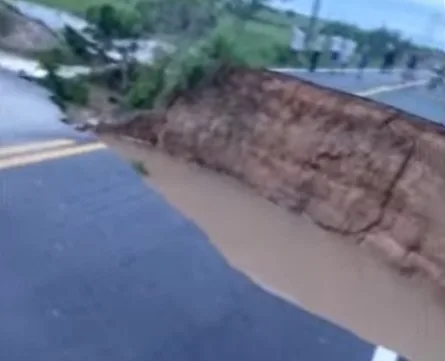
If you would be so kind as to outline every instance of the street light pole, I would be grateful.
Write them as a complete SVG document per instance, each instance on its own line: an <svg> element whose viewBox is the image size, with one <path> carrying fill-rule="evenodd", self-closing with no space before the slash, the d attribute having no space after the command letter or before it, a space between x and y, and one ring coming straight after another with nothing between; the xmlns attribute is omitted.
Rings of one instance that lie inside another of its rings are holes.
<svg viewBox="0 0 445 361"><path fill-rule="evenodd" d="M315 29L317 25L321 6L321 0L314 0L312 4L312 8L308 26L307 28L306 37L306 46L307 48L312 41L313 41Z"/></svg>

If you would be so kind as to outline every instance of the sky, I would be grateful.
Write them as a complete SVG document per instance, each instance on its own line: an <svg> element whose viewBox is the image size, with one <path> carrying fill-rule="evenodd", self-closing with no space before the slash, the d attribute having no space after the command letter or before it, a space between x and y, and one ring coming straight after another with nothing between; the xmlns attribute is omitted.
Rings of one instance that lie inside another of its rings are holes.
<svg viewBox="0 0 445 361"><path fill-rule="evenodd" d="M364 28L374 28L383 26L400 31L406 37L416 42L445 49L445 0L322 0L321 4L320 17L336 20L339 20L358 25ZM271 0L271 4L280 8L289 9L306 14L310 13L313 0Z"/></svg>

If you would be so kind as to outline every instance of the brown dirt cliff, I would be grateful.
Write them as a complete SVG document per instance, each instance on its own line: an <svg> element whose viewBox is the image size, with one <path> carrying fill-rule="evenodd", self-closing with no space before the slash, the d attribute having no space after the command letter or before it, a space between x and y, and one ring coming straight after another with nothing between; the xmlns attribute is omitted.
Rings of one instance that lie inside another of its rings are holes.
<svg viewBox="0 0 445 361"><path fill-rule="evenodd" d="M254 187L265 197L290 210L305 214L321 227L346 236L362 246L376 250L403 272L421 272L441 286L445 286L445 128L366 99L323 88L295 79L265 71L237 70L222 74L213 82L177 98L168 111L165 118L158 117L147 122L137 119L121 129L128 134L148 139L175 156L181 156L210 168L230 174Z"/></svg>

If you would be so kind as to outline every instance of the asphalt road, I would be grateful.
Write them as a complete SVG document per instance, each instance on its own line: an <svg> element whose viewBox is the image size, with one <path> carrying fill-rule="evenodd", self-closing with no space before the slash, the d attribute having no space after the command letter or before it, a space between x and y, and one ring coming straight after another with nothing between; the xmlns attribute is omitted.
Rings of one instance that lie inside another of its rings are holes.
<svg viewBox="0 0 445 361"><path fill-rule="evenodd" d="M147 188L131 166L123 162L91 135L78 134L59 121L60 113L48 100L44 90L6 73L0 73L0 359L11 361L119 361L175 360L306 361L399 361L396 353L371 344L336 326L262 290L243 275L229 266L197 227L174 209L153 189Z"/></svg>
<svg viewBox="0 0 445 361"><path fill-rule="evenodd" d="M378 71L374 70L369 70L359 79L356 72L353 70L342 73L337 73L333 74L323 69L319 72L313 73L309 73L306 71L287 69L282 71L287 74L325 86L354 94L361 95L398 108L413 114L437 123L445 124L445 87L432 91L427 90L425 84L430 75L427 71L420 72L417 80L402 85L400 73L396 71L392 74L382 74Z"/></svg>

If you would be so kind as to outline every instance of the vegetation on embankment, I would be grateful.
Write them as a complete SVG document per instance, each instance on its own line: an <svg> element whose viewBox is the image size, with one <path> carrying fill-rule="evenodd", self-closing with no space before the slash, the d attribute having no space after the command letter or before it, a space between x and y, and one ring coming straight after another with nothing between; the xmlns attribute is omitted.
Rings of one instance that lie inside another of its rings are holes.
<svg viewBox="0 0 445 361"><path fill-rule="evenodd" d="M297 26L305 29L310 21L308 16L292 11L281 11L265 6L266 2L259 0L245 0L231 1L223 0L219 3L255 4L258 9L248 20L248 26L256 33L260 33L267 38L279 38L279 43L289 44L291 37L292 27ZM371 53L372 57L381 56L386 47L390 43L404 50L411 50L415 49L425 51L426 49L415 45L396 31L389 30L385 28L366 30L354 25L325 19L320 19L318 23L318 32L330 36L334 35L349 38L357 42L359 47L368 43L372 48ZM136 9L143 17L147 27L151 27L154 18L151 14L152 6L158 0L129 0L125 1L117 0L27 0L78 14L84 17L90 8L105 5L110 5L122 11L126 11ZM163 6L166 14L169 6L177 0L165 0ZM192 0L189 4L199 7L201 2L208 2L208 0ZM151 8L148 14L144 10Z"/></svg>
<svg viewBox="0 0 445 361"><path fill-rule="evenodd" d="M114 67L110 71L86 80L98 85L114 89L118 95L121 107L127 109L145 107L153 107L168 103L168 99L178 92L195 85L226 64L242 64L254 67L262 67L292 57L292 53L279 33L275 33L266 26L259 26L251 20L256 13L263 10L262 6L245 5L236 0L229 1L224 8L205 0L186 5L181 0L171 0L166 10L162 0L153 0L150 4L150 8L140 8L138 12L118 8L110 5L92 6L87 10L87 18L93 25L89 31L96 44L97 54L95 58L101 57L106 58L106 52L111 49L116 50L119 56ZM73 80L66 81L57 76L57 71L61 63L59 52L53 52L42 59L42 65L47 71L48 75L45 83L56 94L61 102L77 102L86 103L87 96L78 96L79 90L89 88L75 86L75 97L69 91L73 86ZM140 45L136 40L115 45L115 39L132 37L144 38L150 33L155 34L164 33L172 36L174 46L168 52L161 48L153 50L153 62L150 64L138 62L135 57ZM88 49L88 43L75 36L66 37L74 52L87 61L91 60L91 53ZM147 20L142 14L150 14L151 19Z"/></svg>
<svg viewBox="0 0 445 361"><path fill-rule="evenodd" d="M85 80L100 87L112 88L116 95L113 101L123 110L164 106L179 93L210 79L214 73L222 67L235 64L255 68L274 66L303 66L306 60L304 51L297 55L289 47L293 26L306 23L307 19L292 12L281 12L268 8L262 0L227 0L215 3L209 0L195 0L187 2L180 0L134 0L114 6L111 1L90 6L83 11L91 26L87 31L93 40L94 52L91 51L91 42L67 28L64 35L73 53L92 67L110 60L109 55L111 49L116 56L111 60L115 63L110 71L104 72L99 76ZM42 63L48 74L46 83L57 95L61 102L73 102L88 103L88 84L80 86L72 80L64 81L57 77L57 68L62 63L60 53L48 56ZM366 34L374 39L379 46L384 47L389 43L412 47L397 35L384 30L366 32L340 23L323 22L323 33L338 34L353 29L355 33ZM169 38L170 51L162 48L147 50L143 42L150 38ZM151 55L150 63L139 60L138 56L141 46L142 51ZM70 2L59 1L60 6ZM115 39L122 39L118 44Z"/></svg>

